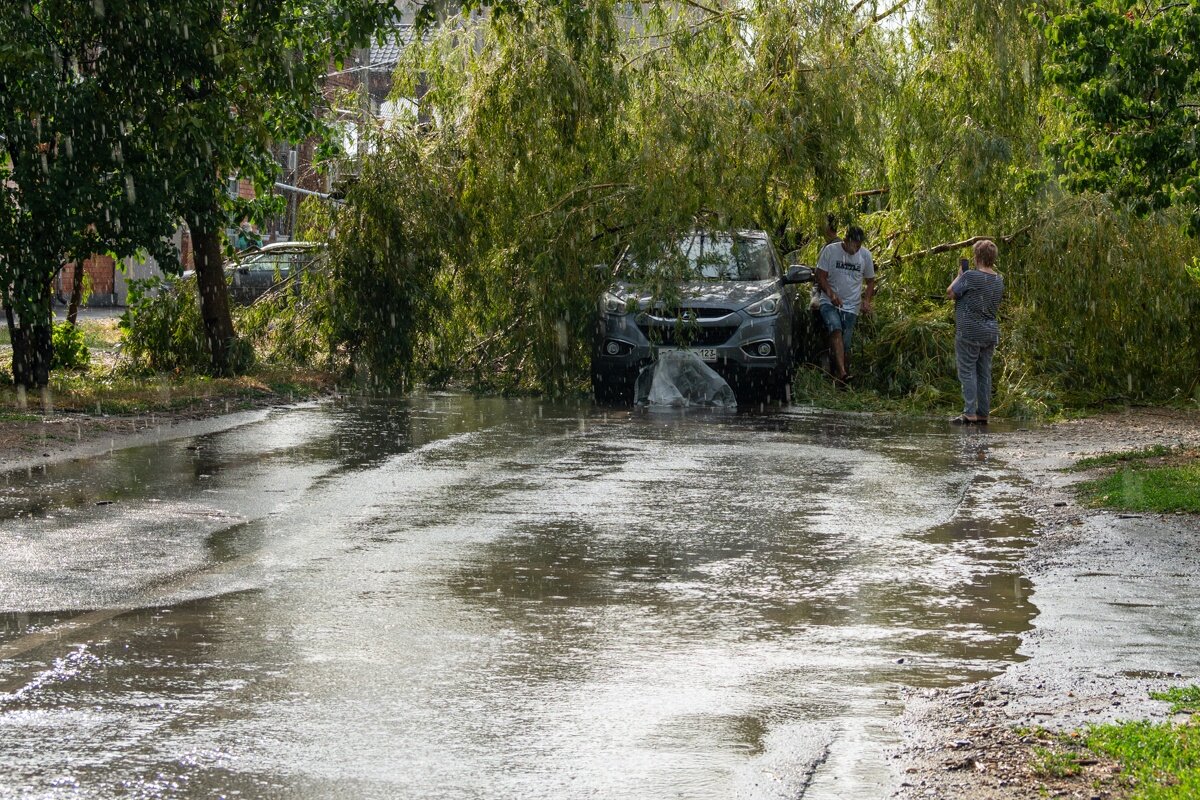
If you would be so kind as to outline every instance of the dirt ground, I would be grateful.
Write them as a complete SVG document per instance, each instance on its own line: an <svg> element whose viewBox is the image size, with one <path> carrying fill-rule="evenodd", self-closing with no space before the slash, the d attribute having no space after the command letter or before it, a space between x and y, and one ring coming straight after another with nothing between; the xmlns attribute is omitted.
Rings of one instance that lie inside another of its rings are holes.
<svg viewBox="0 0 1200 800"><path fill-rule="evenodd" d="M198 435L239 424L249 415L261 414L271 407L289 405L288 397L267 393L256 396L218 397L210 399L197 399L186 406L134 415L60 412L45 415L36 413L19 413L0 418L0 473L18 469L30 469L54 462L83 458L112 450L150 441L188 435Z"/></svg>
<svg viewBox="0 0 1200 800"><path fill-rule="evenodd" d="M1099 473L1062 472L1084 456L1164 445L1200 446L1200 412L1159 409L1137 409L1010 433L989 434L997 455L1030 482L1023 509L1035 522L1035 542L1024 564L1039 612L1018 653L1027 659L989 681L948 690L915 692L906 699L902 747L895 752L903 782L896 797L1016 800L1050 797L1119 798L1128 795L1128 786L1114 763L1086 754L1072 734L1094 724L1128 720L1170 721L1167 704L1149 699L1149 692L1200 681L1200 516L1181 514L1127 514L1081 508L1070 486ZM1081 768L1077 775L1062 775L1058 755L1073 755Z"/></svg>

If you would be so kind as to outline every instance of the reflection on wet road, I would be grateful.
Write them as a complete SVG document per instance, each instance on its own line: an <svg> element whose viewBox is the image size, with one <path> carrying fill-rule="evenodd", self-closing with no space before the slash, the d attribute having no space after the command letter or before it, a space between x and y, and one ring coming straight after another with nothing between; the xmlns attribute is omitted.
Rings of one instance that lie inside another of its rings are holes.
<svg viewBox="0 0 1200 800"><path fill-rule="evenodd" d="M735 798L887 796L889 727L901 687L943 685L993 674L1015 659L1017 639L1035 613L1016 569L1029 525L1013 511L1017 488L976 437L930 425L800 410L725 416L607 412L586 406L442 396L404 402L358 402L287 410L225 432L121 451L99 459L0 478L0 785L0 797Z"/></svg>

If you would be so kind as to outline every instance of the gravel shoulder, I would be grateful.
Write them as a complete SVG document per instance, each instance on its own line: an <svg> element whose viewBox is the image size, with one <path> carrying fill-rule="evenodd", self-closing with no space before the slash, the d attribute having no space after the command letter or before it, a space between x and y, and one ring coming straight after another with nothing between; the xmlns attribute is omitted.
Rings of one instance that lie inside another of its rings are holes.
<svg viewBox="0 0 1200 800"><path fill-rule="evenodd" d="M1084 456L1140 449L1156 444L1195 446L1200 443L1200 412L1157 409L1136 409L1012 433L988 434L997 455L1029 482L1023 509L1035 522L1035 541L1024 567L1035 588L1032 599L1039 611L1032 630L1025 634L1018 653L1026 659L991 680L952 689L910 693L902 721L903 744L895 754L904 781L895 797L1018 800L1047 797L1120 798L1127 792L1115 764L1084 757L1079 775L1055 777L1047 766L1047 753L1073 751L1070 737L1055 736L1097 724L1130 720L1171 721L1166 703L1149 700L1149 691L1200 682L1200 516L1187 514L1119 513L1080 507L1071 486L1098 473L1063 472Z"/></svg>

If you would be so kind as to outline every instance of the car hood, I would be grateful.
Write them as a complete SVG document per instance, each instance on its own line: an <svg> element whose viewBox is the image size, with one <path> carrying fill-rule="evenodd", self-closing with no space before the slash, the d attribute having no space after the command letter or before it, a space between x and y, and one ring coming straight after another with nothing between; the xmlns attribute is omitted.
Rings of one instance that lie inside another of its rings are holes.
<svg viewBox="0 0 1200 800"><path fill-rule="evenodd" d="M681 305L688 307L713 307L740 308L764 298L778 290L778 279L771 279L760 281L730 281L718 282L706 281L690 282L678 285ZM618 282L609 290L623 299L637 297L639 310L648 308L653 296L642 287L630 283Z"/></svg>

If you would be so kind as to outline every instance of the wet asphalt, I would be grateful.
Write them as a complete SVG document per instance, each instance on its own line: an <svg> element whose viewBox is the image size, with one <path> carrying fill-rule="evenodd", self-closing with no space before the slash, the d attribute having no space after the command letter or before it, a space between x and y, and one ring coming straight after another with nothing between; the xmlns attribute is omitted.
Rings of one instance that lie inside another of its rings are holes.
<svg viewBox="0 0 1200 800"><path fill-rule="evenodd" d="M1018 566L1030 543L1031 521L1018 512L1022 482L992 456L987 437L926 422L779 408L732 414L628 411L574 404L432 395L404 401L347 401L273 411L224 430L176 438L0 476L0 798L214 797L509 798L813 798L886 796L897 780L888 753L904 687L947 686L994 675L1022 659L1017 647L1037 611Z"/></svg>

